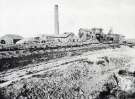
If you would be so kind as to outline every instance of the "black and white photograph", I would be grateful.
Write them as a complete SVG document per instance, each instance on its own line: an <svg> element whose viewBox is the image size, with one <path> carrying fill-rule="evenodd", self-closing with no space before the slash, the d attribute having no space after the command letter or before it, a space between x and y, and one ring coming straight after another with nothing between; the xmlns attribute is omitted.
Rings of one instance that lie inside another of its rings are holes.
<svg viewBox="0 0 135 99"><path fill-rule="evenodd" d="M0 99L135 99L135 0L0 0Z"/></svg>

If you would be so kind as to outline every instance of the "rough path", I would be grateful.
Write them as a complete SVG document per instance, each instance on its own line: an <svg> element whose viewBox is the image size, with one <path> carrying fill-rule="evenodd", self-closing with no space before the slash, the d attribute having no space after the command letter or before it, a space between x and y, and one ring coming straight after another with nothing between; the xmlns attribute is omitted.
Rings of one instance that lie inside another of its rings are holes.
<svg viewBox="0 0 135 99"><path fill-rule="evenodd" d="M34 64L30 65L26 66L27 67L13 69L6 71L0 73L0 80L7 81L1 84L0 83L0 87L3 87L10 84L11 82L19 80L23 78L27 78L32 76L32 75L44 73L46 71L54 69L59 68L63 65L61 64L69 63L79 60L85 59L89 55L90 55L94 54L98 52L88 52L90 53L87 55L82 55L70 57L65 57L58 59L52 60L48 62L44 62L33 65ZM103 52L99 52L98 53L102 53Z"/></svg>

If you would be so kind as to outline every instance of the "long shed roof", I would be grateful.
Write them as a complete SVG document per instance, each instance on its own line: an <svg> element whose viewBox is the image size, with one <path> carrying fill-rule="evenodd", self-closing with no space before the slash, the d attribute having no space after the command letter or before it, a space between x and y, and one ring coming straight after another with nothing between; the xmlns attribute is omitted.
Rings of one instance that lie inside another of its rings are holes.
<svg viewBox="0 0 135 99"><path fill-rule="evenodd" d="M1 39L3 39L7 37L9 38L16 39L23 39L23 37L15 34L7 34L3 36L0 38Z"/></svg>

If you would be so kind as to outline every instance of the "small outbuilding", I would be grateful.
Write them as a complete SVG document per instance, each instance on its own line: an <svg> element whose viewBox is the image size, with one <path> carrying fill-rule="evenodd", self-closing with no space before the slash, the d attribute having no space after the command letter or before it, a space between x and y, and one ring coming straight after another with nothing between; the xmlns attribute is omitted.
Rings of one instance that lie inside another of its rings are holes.
<svg viewBox="0 0 135 99"><path fill-rule="evenodd" d="M124 36L120 34L107 34L106 36L106 40L109 41L113 42L114 43L122 43L124 40L125 36Z"/></svg>
<svg viewBox="0 0 135 99"><path fill-rule="evenodd" d="M18 35L12 34L8 34L6 35L1 37L0 39L0 43L3 44L16 44L16 42L17 42L22 39L23 39L23 37Z"/></svg>
<svg viewBox="0 0 135 99"><path fill-rule="evenodd" d="M65 32L65 33L57 35L47 36L47 39L50 40L54 40L56 42L66 42L64 43L71 42L76 42L77 40L77 38L74 33L70 32Z"/></svg>

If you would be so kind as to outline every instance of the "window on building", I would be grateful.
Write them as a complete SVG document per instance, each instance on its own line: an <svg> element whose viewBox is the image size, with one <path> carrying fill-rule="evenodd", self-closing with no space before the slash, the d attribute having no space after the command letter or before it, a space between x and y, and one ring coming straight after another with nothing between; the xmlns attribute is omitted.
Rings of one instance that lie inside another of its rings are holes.
<svg viewBox="0 0 135 99"><path fill-rule="evenodd" d="M58 42L61 42L60 38L59 40L58 38Z"/></svg>
<svg viewBox="0 0 135 99"><path fill-rule="evenodd" d="M47 41L44 40L40 43L45 43Z"/></svg>
<svg viewBox="0 0 135 99"><path fill-rule="evenodd" d="M93 36L90 37L93 39Z"/></svg>
<svg viewBox="0 0 135 99"><path fill-rule="evenodd" d="M39 37L34 37L34 39L39 40L41 38Z"/></svg>
<svg viewBox="0 0 135 99"><path fill-rule="evenodd" d="M5 40L1 40L1 44L6 44Z"/></svg>
<svg viewBox="0 0 135 99"><path fill-rule="evenodd" d="M16 44L16 42L20 40L21 39L13 39L13 43Z"/></svg>

